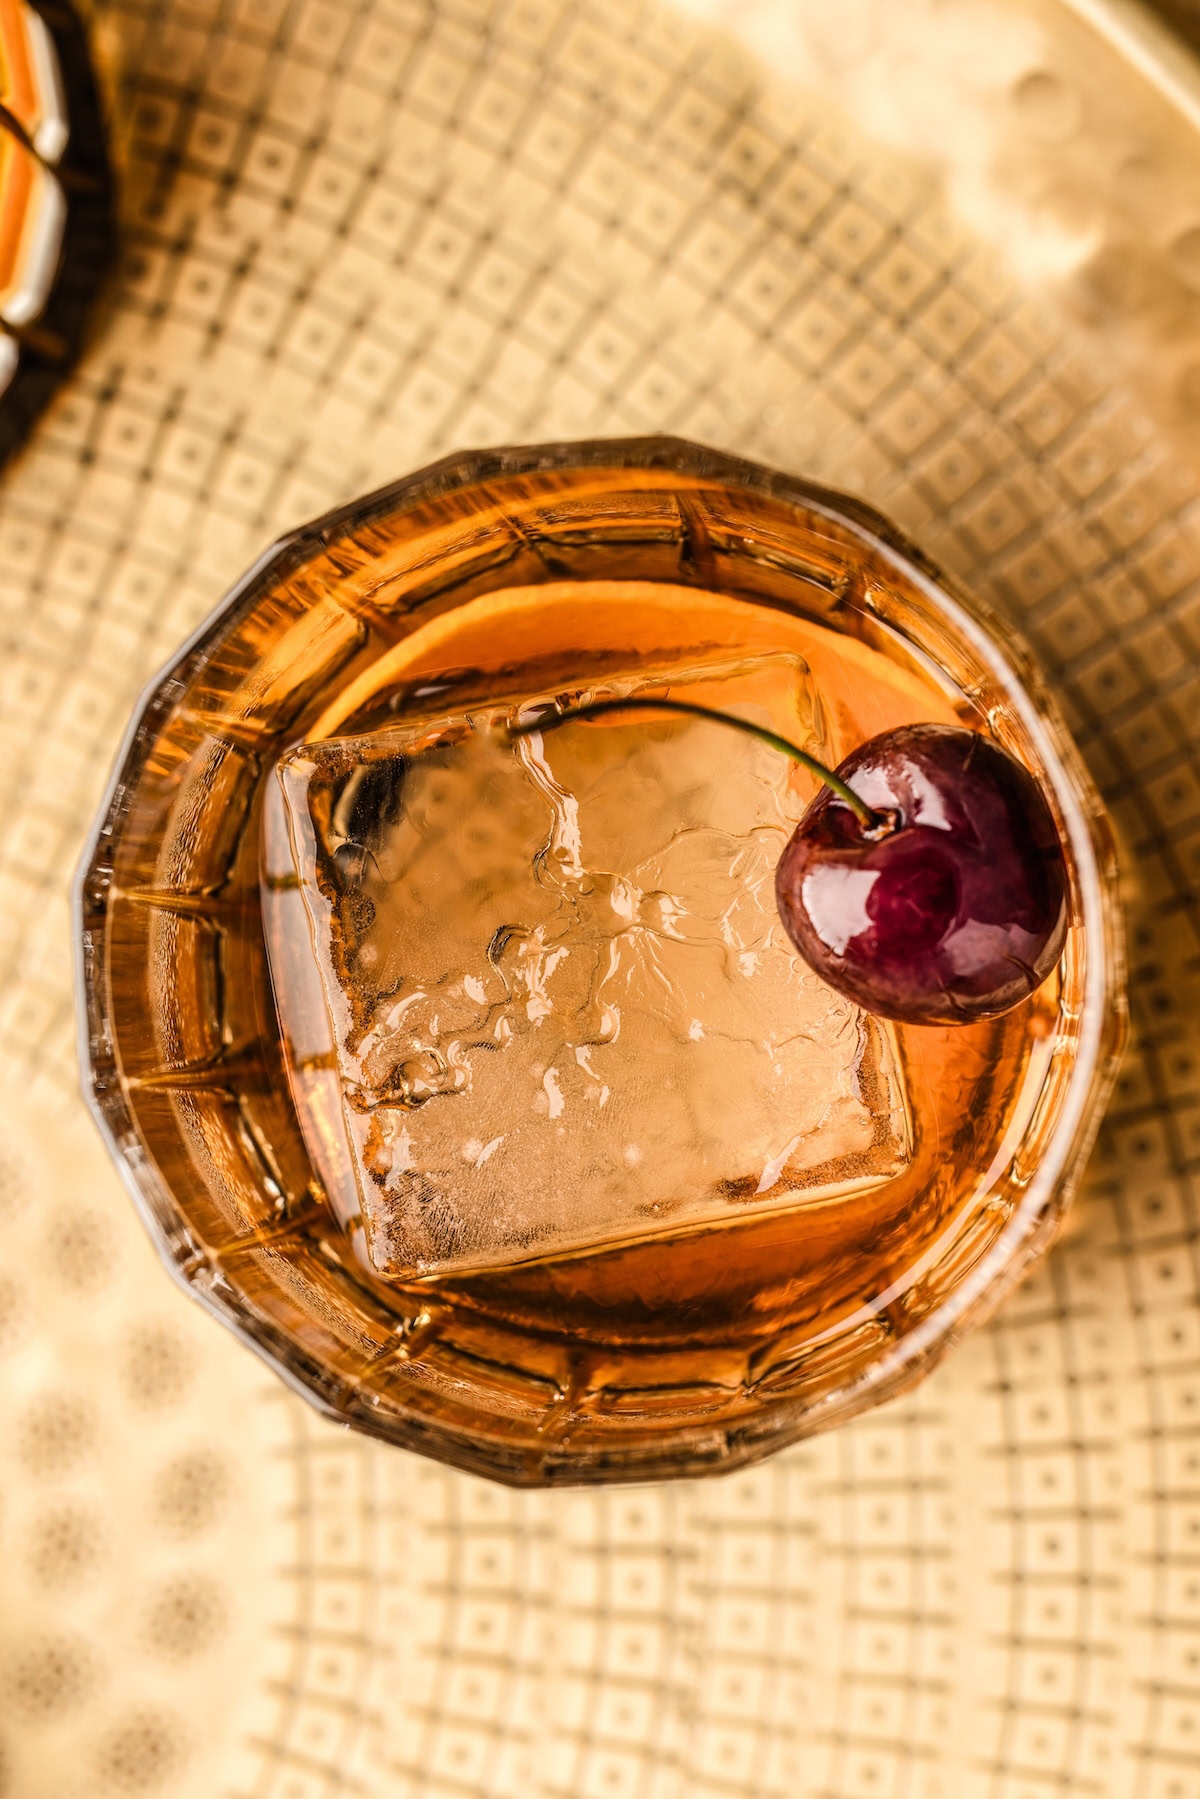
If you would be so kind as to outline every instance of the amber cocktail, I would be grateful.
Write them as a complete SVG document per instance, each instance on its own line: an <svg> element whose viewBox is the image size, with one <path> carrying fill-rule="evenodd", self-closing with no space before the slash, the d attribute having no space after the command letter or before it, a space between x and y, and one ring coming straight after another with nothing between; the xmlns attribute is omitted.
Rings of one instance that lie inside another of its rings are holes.
<svg viewBox="0 0 1200 1799"><path fill-rule="evenodd" d="M81 885L90 1064L99 1115L163 1251L205 1299L326 1410L373 1433L512 1482L570 1482L700 1473L745 1461L899 1390L988 1309L1053 1234L1093 1129L1120 1029L1108 845L1092 790L1022 651L863 506L673 439L499 451L452 459L287 539L252 572L146 701ZM890 1022L835 991L794 952L774 907L774 868L817 783L787 758L701 718L616 711L513 737L512 722L582 705L657 695L762 721L830 764L878 733L919 722L965 725L1008 749L1037 779L1067 852L1071 917L1059 965L1028 999L997 1017L951 1026Z"/></svg>

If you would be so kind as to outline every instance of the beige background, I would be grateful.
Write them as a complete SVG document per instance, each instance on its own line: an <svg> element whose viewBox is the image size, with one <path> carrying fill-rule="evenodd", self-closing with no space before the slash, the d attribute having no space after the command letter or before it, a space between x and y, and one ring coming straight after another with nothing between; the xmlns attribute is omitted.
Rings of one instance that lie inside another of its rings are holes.
<svg viewBox="0 0 1200 1799"><path fill-rule="evenodd" d="M685 1799L745 1795L800 1799L1191 1799L1200 1792L1200 676L1200 85L1099 0L682 0L658 7L620 0L104 0L95 9L123 162L124 256L86 359L0 487L0 1407L0 1793L11 1799L157 1794L173 1799ZM173 1288L154 1262L76 1095L67 882L137 688L275 532L445 450L494 440L662 429L698 436L864 493L1024 626L1057 685L1125 838L1136 1039L1070 1239L989 1327L909 1401L728 1481L613 1494L514 1496L324 1426Z"/></svg>

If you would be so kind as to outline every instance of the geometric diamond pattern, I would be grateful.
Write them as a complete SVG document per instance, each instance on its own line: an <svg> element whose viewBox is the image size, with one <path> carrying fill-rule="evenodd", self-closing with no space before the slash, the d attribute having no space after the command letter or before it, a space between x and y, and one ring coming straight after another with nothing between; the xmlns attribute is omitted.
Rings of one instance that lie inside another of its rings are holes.
<svg viewBox="0 0 1200 1799"><path fill-rule="evenodd" d="M475 1795L480 1799L1043 1799L1192 1799L1200 1718L1200 544L1199 132L1186 113L1060 0L871 3L565 0L102 0L93 23L112 81L125 250L87 353L0 488L0 1056L0 1377L13 1427L0 1451L10 1600L0 1624L0 1785L36 1799L67 1791L255 1799ZM138 688L276 533L443 452L496 441L673 430L864 495L1027 633L1109 802L1126 863L1135 1039L1067 1242L917 1396L721 1483L582 1495L509 1493L340 1434L313 1417L168 1288L76 1100L67 881Z"/></svg>

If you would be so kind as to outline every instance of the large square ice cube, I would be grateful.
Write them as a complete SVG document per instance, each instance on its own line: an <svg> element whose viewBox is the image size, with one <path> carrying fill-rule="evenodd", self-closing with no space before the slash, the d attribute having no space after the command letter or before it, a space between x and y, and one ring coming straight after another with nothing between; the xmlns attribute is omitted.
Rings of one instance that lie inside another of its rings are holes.
<svg viewBox="0 0 1200 1799"><path fill-rule="evenodd" d="M343 1216L360 1215L373 1266L390 1277L480 1268L569 1252L863 1191L897 1174L909 1160L911 1128L891 1031L830 990L787 945L773 903L773 867L801 808L779 754L714 724L654 717L576 723L513 743L493 727L508 711L496 702L398 727L306 745L280 761L274 856L286 840L295 870L266 911L272 971L303 1126L315 1161ZM654 691L730 705L820 747L820 708L798 658L774 653L743 664L603 676L588 697Z"/></svg>

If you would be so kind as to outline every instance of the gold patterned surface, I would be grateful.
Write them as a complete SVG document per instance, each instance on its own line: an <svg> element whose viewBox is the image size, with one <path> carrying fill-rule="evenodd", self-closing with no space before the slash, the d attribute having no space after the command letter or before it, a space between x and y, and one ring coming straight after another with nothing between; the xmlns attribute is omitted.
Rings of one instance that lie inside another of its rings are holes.
<svg viewBox="0 0 1200 1799"><path fill-rule="evenodd" d="M1141 32L1137 10L1086 0L674 0L102 0L95 10L123 152L125 256L89 353L0 488L0 1397L0 1792L7 1799L156 1794L173 1799L734 1799L1192 1799L1200 1790L1200 938L1200 84ZM1124 836L1135 1038L1071 1236L1001 1314L910 1399L728 1481L609 1494L511 1494L324 1426L169 1284L150 1253L76 1094L67 882L137 688L276 531L453 446L662 427L860 491L1024 627L1053 679Z"/></svg>

